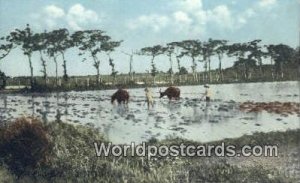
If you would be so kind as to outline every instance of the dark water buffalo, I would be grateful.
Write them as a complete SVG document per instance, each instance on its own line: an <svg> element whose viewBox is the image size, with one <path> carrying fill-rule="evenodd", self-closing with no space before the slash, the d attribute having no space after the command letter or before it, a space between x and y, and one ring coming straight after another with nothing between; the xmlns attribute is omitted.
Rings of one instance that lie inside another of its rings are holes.
<svg viewBox="0 0 300 183"><path fill-rule="evenodd" d="M161 98L165 96L167 96L169 99L170 100L174 99L172 98L176 99L179 99L180 97L180 89L176 87L169 87L163 92L162 93L160 89L160 98Z"/></svg>
<svg viewBox="0 0 300 183"><path fill-rule="evenodd" d="M112 95L111 99L111 103L115 103L114 102L116 99L118 103L121 104L121 103L128 104L129 97L129 93L125 90L123 89L119 89Z"/></svg>

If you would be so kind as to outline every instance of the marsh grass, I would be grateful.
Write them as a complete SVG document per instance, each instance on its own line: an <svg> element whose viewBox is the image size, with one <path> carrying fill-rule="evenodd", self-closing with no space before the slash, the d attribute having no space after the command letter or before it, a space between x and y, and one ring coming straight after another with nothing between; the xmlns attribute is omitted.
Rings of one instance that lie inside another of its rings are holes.
<svg viewBox="0 0 300 183"><path fill-rule="evenodd" d="M0 165L0 182L126 182L130 183L151 182L155 183L160 182L293 182L294 180L283 175L273 170L259 165L251 167L242 167L231 164L224 158L212 157L208 158L166 157L154 157L149 160L147 157L115 157L111 156L107 157L96 157L93 142L108 142L97 129L79 125L75 126L70 124L52 122L54 123L41 124L47 133L51 147L49 154L46 155L47 159L46 163L41 163L18 175L9 168L1 156ZM260 144L281 143L299 144L299 130L284 132L273 132L266 134L262 133L258 133L252 136L246 136L236 139L227 139L226 142L240 146L248 143L257 145ZM155 144L178 144L182 143L189 144L201 144L193 141L187 141L183 139L174 138L161 141L153 140L148 143ZM0 130L1 138L7 129L5 127ZM215 144L220 142L211 142Z"/></svg>

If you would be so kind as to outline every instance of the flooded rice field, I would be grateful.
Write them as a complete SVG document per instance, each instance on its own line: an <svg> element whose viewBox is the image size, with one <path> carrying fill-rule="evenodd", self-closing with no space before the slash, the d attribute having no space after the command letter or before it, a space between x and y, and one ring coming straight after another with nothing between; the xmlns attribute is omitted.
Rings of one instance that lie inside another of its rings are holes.
<svg viewBox="0 0 300 183"><path fill-rule="evenodd" d="M265 111L253 112L247 112L239 109L239 105L243 102L249 101L258 102L295 102L299 103L300 82L288 82L256 83L238 84L210 85L213 96L213 100L209 103L200 100L204 90L203 86L181 86L181 99L177 101L170 101L166 98L159 99L159 88L151 88L155 101L154 107L148 110L145 101L145 96L144 89L128 89L130 96L130 100L128 108L111 104L109 99L116 90L73 92L65 92L45 94L9 94L0 96L0 121L4 123L18 117L26 115L30 115L38 117L47 122L58 120L71 123L92 126L101 130L111 142L120 143L141 142L154 137L158 139L164 139L170 137L180 137L201 142L206 142L228 138L232 138L256 132L283 131L290 129L295 129L300 127L300 118L299 113L287 114L283 114L269 113Z"/></svg>

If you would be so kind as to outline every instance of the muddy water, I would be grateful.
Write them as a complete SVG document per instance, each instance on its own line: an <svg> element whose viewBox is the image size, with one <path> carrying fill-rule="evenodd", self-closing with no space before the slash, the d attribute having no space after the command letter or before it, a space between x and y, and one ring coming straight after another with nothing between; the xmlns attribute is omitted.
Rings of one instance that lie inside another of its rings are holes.
<svg viewBox="0 0 300 183"><path fill-rule="evenodd" d="M289 115L271 114L266 112L254 113L249 113L241 112L238 108L239 103L244 101L265 102L278 101L285 102L289 101L294 102L299 102L300 82L275 82L271 83L226 84L222 85L211 85L211 89L213 94L213 101L208 104L200 99L201 95L204 91L203 86L184 86L180 87L182 100L169 102L166 98L162 99L158 99L158 95L159 88L152 88L155 100L155 105L153 109L148 110L145 101L143 89L129 89L131 97L128 109L121 106L114 106L110 104L110 97L114 90L100 91L70 92L61 93L20 95L0 95L0 120L3 124L10 119L19 117L25 115L32 115L38 117L47 122L53 121L57 119L71 123L88 125L98 128L114 143L121 143L140 142L153 137L160 139L171 137L181 137L198 141L205 142L235 137L256 132L283 131L300 127L300 117L296 114Z"/></svg>

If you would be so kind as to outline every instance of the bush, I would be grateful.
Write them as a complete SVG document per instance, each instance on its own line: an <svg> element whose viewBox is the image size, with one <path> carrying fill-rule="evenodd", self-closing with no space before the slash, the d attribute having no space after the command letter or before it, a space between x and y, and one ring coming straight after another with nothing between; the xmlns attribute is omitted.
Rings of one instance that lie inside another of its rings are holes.
<svg viewBox="0 0 300 183"><path fill-rule="evenodd" d="M41 122L36 119L32 118L21 118L16 120L11 124L5 127L0 130L0 159L8 166L9 170L19 176L28 170L35 168L39 164L44 163L50 150L50 142L48 138L48 134L43 127Z"/></svg>
<svg viewBox="0 0 300 183"><path fill-rule="evenodd" d="M5 89L6 85L6 82L7 78L4 72L0 71L0 90Z"/></svg>

